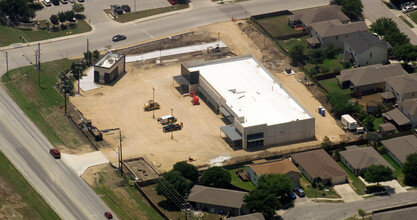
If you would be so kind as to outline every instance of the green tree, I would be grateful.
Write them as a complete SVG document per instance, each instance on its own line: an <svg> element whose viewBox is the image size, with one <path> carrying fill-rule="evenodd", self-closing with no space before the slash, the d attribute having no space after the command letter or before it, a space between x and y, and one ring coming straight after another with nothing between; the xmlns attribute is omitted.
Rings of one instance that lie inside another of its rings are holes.
<svg viewBox="0 0 417 220"><path fill-rule="evenodd" d="M66 21L66 16L64 12L58 12L58 19L61 23L62 22Z"/></svg>
<svg viewBox="0 0 417 220"><path fill-rule="evenodd" d="M311 64L315 64L315 67L318 71L318 64L319 64L323 63L324 59L325 59L323 54L323 50L320 48L316 48L318 49L312 49L307 52L307 56L309 61Z"/></svg>
<svg viewBox="0 0 417 220"><path fill-rule="evenodd" d="M75 17L75 14L73 10L68 10L70 11L66 11L65 14L65 19L68 21L73 21Z"/></svg>
<svg viewBox="0 0 417 220"><path fill-rule="evenodd" d="M417 47L411 44L406 44L398 46L394 48L393 49L393 55L399 60L405 61L404 62L407 66L408 64L408 63L417 59Z"/></svg>
<svg viewBox="0 0 417 220"><path fill-rule="evenodd" d="M384 36L384 40L385 40L394 48L405 44L409 44L410 43L410 39L409 38L406 34L399 32L390 32L385 35Z"/></svg>
<svg viewBox="0 0 417 220"><path fill-rule="evenodd" d="M94 50L93 53L93 58L97 60L97 58L98 60L100 56L100 52L98 50Z"/></svg>
<svg viewBox="0 0 417 220"><path fill-rule="evenodd" d="M210 168L203 172L201 177L200 180L200 184L211 187L225 188L229 188L231 180L231 176L229 172L222 167L216 167L216 166Z"/></svg>
<svg viewBox="0 0 417 220"><path fill-rule="evenodd" d="M338 50L334 48L333 44L330 44L326 45L323 49L323 53L324 57L328 59L332 59L337 55L338 51Z"/></svg>
<svg viewBox="0 0 417 220"><path fill-rule="evenodd" d="M83 4L74 3L74 5L72 7L73 11L78 14L82 12L84 12L85 9Z"/></svg>
<svg viewBox="0 0 417 220"><path fill-rule="evenodd" d="M174 170L181 172L182 176L191 181L195 183L198 179L198 172L197 168L193 165L186 162L186 161L182 161L180 162L176 162L178 163L174 164L173 169Z"/></svg>
<svg viewBox="0 0 417 220"><path fill-rule="evenodd" d="M266 219L269 219L275 215L275 211L281 208L283 203L285 204L291 201L291 196L293 188L292 183L288 176L281 174L269 174L263 175L258 179L257 188L244 197L244 207L252 212L262 212Z"/></svg>
<svg viewBox="0 0 417 220"><path fill-rule="evenodd" d="M302 62L305 59L304 48L301 44L296 44L290 48L288 52L288 53L291 58L293 63L296 63L296 61Z"/></svg>
<svg viewBox="0 0 417 220"><path fill-rule="evenodd" d="M326 96L327 100L332 106L332 110L335 114L335 115L339 117L344 114L350 114L355 113L360 111L360 106L351 103L350 100L351 100L350 96L341 93L335 92L331 92L333 93L328 93Z"/></svg>
<svg viewBox="0 0 417 220"><path fill-rule="evenodd" d="M370 30L382 36L386 35L388 33L395 32L399 32L399 30L396 23L391 18L383 17L382 18L378 18L375 22L370 25Z"/></svg>
<svg viewBox="0 0 417 220"><path fill-rule="evenodd" d="M330 150L333 145L333 144L329 138L330 137L326 136L323 138L323 140L321 144L321 148L325 149L326 151Z"/></svg>
<svg viewBox="0 0 417 220"><path fill-rule="evenodd" d="M181 172L173 170L170 171L165 173L161 178L165 179L159 181L163 184L158 184L156 189L158 194L163 195L169 200L170 200L172 195L168 194L168 189L166 184L169 183L181 196L185 196L188 195L193 185L193 183L182 176Z"/></svg>
<svg viewBox="0 0 417 220"><path fill-rule="evenodd" d="M361 0L342 0L341 3L341 9L345 14L349 16L356 15L362 15L363 8L363 4L362 4Z"/></svg>
<svg viewBox="0 0 417 220"><path fill-rule="evenodd" d="M54 24L58 24L59 22L58 23L58 19L57 15L51 15L50 18L51 23Z"/></svg>
<svg viewBox="0 0 417 220"><path fill-rule="evenodd" d="M31 8L28 7L28 1L26 0L4 0L0 1L0 9L4 14L8 16L9 19L13 21L20 20L26 21L30 19L35 17L35 11Z"/></svg>
<svg viewBox="0 0 417 220"><path fill-rule="evenodd" d="M365 215L365 211L363 209L359 208L358 210L358 214L363 218Z"/></svg>
<svg viewBox="0 0 417 220"><path fill-rule="evenodd" d="M369 115L369 114L364 118L363 123L363 125L370 131L374 131L374 125L375 117L373 115Z"/></svg>
<svg viewBox="0 0 417 220"><path fill-rule="evenodd" d="M277 210L281 208L281 205L274 195L270 194L267 190L257 189L251 191L248 195L245 195L244 200L244 207L250 211L251 213L260 212L264 215L265 219L270 219L275 215L276 211Z"/></svg>
<svg viewBox="0 0 417 220"><path fill-rule="evenodd" d="M388 181L394 179L393 173L392 170L388 167L381 165L370 165L372 166L368 167L364 175L364 178L367 182L372 183L377 183L378 186L379 184L379 182Z"/></svg>
<svg viewBox="0 0 417 220"><path fill-rule="evenodd" d="M88 51L83 53L84 54L84 58L88 67L89 66L92 64L93 53L91 51Z"/></svg>
<svg viewBox="0 0 417 220"><path fill-rule="evenodd" d="M404 178L404 183L408 185L417 185L417 153L414 153L407 156L406 160L403 165L403 172L405 177Z"/></svg>

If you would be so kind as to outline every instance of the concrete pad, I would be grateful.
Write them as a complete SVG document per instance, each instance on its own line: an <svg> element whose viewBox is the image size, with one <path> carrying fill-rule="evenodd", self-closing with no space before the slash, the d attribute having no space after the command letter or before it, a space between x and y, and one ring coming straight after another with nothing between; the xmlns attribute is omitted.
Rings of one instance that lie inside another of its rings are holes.
<svg viewBox="0 0 417 220"><path fill-rule="evenodd" d="M80 80L80 87L83 91L87 91L99 88L101 87L97 85L94 82L94 67L90 67L90 68L83 76Z"/></svg>
<svg viewBox="0 0 417 220"><path fill-rule="evenodd" d="M337 193L341 196L345 203L346 202L352 202L362 200L364 199L358 195L357 194L351 187L348 183L345 184L335 185L334 188Z"/></svg>
<svg viewBox="0 0 417 220"><path fill-rule="evenodd" d="M383 182L378 183L383 186L387 189L388 194L392 194L396 193L407 192L407 190L399 184L397 180L393 180L389 181ZM375 183L369 183L365 181L362 177L358 177L365 183L366 186L373 185L375 185Z"/></svg>
<svg viewBox="0 0 417 220"><path fill-rule="evenodd" d="M61 159L70 167L80 176L84 173L87 168L97 165L107 163L109 162L107 158L103 155L101 151L95 151L97 152L93 152L80 155L67 154L61 153Z"/></svg>

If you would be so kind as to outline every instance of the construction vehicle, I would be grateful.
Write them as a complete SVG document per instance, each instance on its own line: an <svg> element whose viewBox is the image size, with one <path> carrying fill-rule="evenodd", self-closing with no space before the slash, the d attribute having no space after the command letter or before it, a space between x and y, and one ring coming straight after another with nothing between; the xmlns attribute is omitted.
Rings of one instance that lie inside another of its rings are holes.
<svg viewBox="0 0 417 220"><path fill-rule="evenodd" d="M172 123L168 124L169 125L163 127L163 131L164 133L171 132L179 130L183 129L182 128L181 124L175 123Z"/></svg>
<svg viewBox="0 0 417 220"><path fill-rule="evenodd" d="M175 117L171 115L166 115L164 116L163 116L157 119L157 121L163 125L164 125L176 122L177 121L176 117Z"/></svg>
<svg viewBox="0 0 417 220"><path fill-rule="evenodd" d="M84 120L81 120L80 127L81 127L85 130L86 130L91 134L92 134L95 140L95 141L99 141L103 140L103 136L102 133L97 127L93 126L91 120L87 120L87 122L84 122Z"/></svg>
<svg viewBox="0 0 417 220"><path fill-rule="evenodd" d="M149 111L157 109L160 109L160 107L159 103L152 101L154 100L149 100L147 104L144 105L144 109L145 111Z"/></svg>
<svg viewBox="0 0 417 220"><path fill-rule="evenodd" d="M199 105L200 104L199 99L200 98L195 95L195 92L191 92L190 95L192 98L191 103L194 105Z"/></svg>

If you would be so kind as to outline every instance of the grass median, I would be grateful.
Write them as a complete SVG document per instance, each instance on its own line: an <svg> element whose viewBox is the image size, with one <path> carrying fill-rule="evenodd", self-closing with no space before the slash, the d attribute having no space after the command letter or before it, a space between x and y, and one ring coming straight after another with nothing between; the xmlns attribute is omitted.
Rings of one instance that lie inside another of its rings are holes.
<svg viewBox="0 0 417 220"><path fill-rule="evenodd" d="M15 207L21 207L15 209L18 213L22 215L24 219L54 219L60 219L58 215L54 211L44 200L32 187L13 165L10 162L5 156L4 154L0 152L0 176L1 182L5 181L7 184L7 186L0 184L0 188L3 192L8 191L8 193L2 193L0 200L0 206L6 208L5 204L9 198L8 198L7 194L10 195L10 191L6 188L10 188L21 197L20 201L26 205L19 204L15 204L11 205L8 209L13 212L10 208ZM1 215L7 219L8 219L6 215ZM14 203L18 203L15 200ZM9 216L10 218L13 216Z"/></svg>
<svg viewBox="0 0 417 220"><path fill-rule="evenodd" d="M158 8L140 11L134 12L124 13L120 15L119 14L115 20L116 21L122 23L123 23L143 18L148 17L159 14L161 14L173 11L185 9L189 7L188 4L180 4L178 5L170 6L168 7ZM108 14L110 13L110 9L105 9L104 11Z"/></svg>

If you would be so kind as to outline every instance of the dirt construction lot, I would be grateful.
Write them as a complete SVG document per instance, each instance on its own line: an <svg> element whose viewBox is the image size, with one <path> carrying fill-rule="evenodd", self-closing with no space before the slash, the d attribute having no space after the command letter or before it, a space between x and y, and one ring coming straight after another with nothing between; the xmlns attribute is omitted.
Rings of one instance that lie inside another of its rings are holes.
<svg viewBox="0 0 417 220"><path fill-rule="evenodd" d="M236 160L240 160L282 153L289 153L297 149L304 149L316 146L320 143L324 136L328 136L332 141L337 142L343 138L344 133L331 116L322 117L318 115L317 109L320 104L298 79L304 79L303 73L288 76L282 73L285 67L290 67L286 58L268 41L264 41L264 37L250 24L238 24L234 22L228 22L202 28L194 31L207 33L216 38L219 31L221 39L229 48L232 52L238 55L251 54L263 64L316 119L316 141L312 141L290 145L264 148L249 152L242 150L232 150L220 136L220 127L225 125L220 116L215 114L203 101L200 106L192 106L190 97L183 97L173 85L173 75L180 75L180 62L185 62L190 60L183 60L157 65L153 62L143 63L130 63L126 65L126 74L113 86L103 86L99 89L92 90L70 98L71 102L100 129L120 127L122 131L124 159L144 156L155 165L161 171L170 170L173 164L182 160L187 160L190 155L197 160L193 162L196 166L208 164L209 160L222 156L229 156ZM171 107L173 111L173 115L177 117L179 122L183 122L184 126L182 130L173 133L173 140L170 133L163 133L162 128L152 116L152 112L143 112L143 105L152 98L152 88L155 88L155 101L161 104L161 109L155 111L155 118L171 113ZM112 145L101 150L111 162L117 161L117 149L119 137L117 132L109 134L104 134L104 139ZM201 59L200 56L193 59Z"/></svg>

